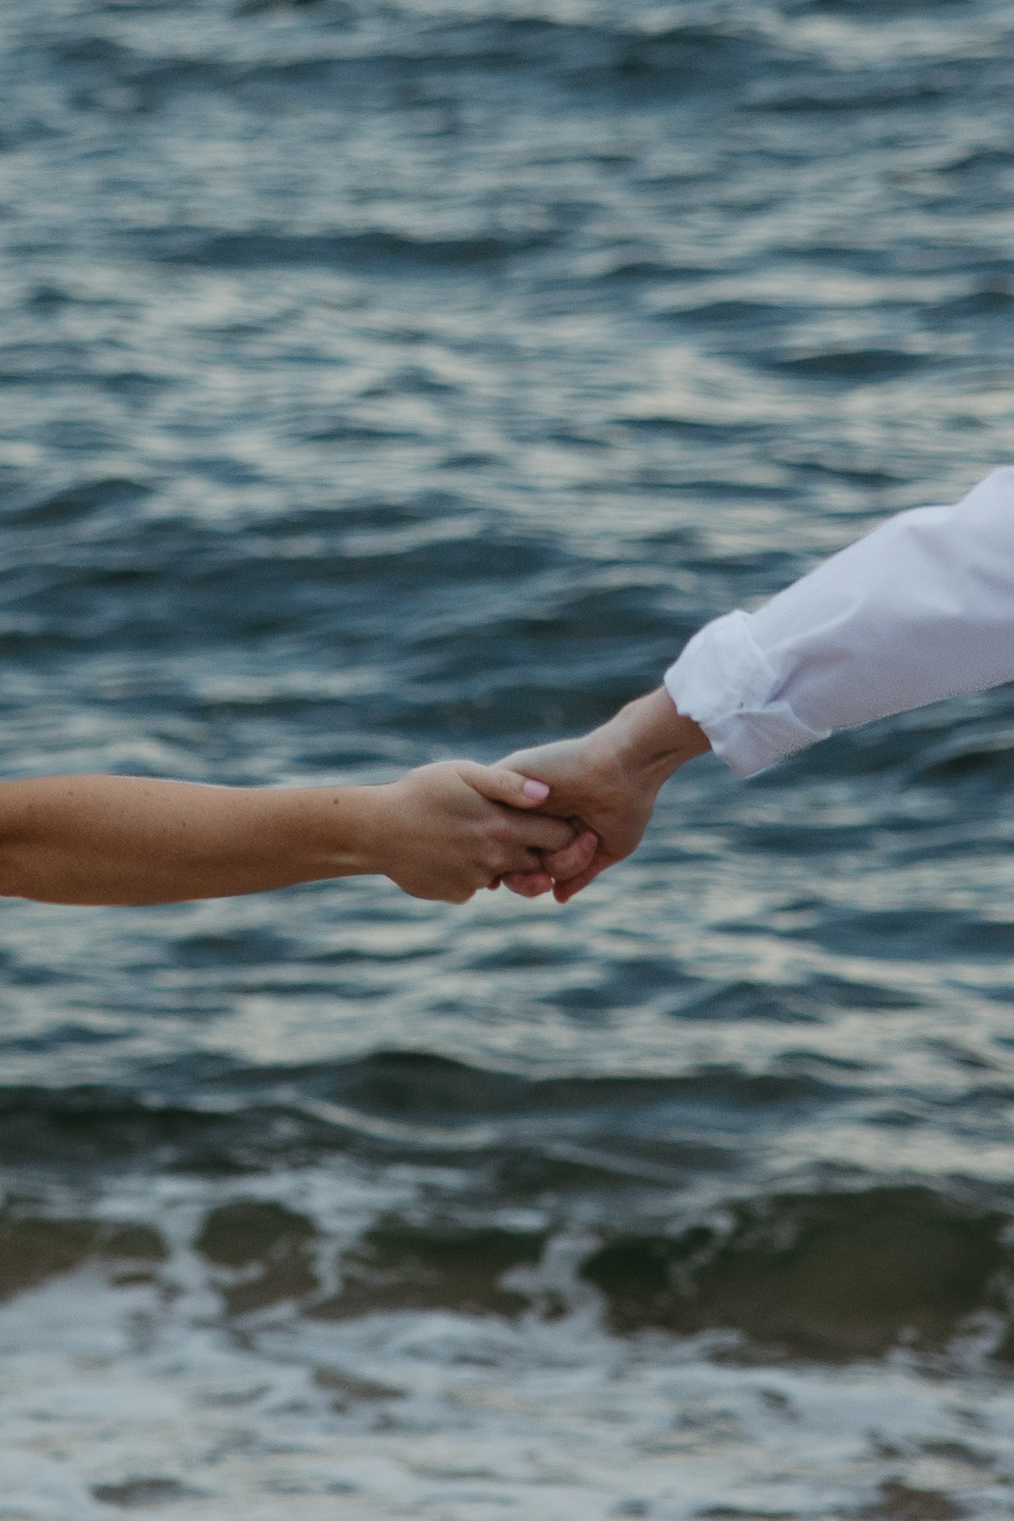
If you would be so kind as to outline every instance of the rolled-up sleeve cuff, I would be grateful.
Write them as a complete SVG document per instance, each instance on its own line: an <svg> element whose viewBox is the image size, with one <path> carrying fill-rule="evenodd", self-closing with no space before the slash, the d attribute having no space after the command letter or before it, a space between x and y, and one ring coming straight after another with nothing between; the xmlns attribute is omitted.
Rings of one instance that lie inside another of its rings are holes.
<svg viewBox="0 0 1014 1521"><path fill-rule="evenodd" d="M827 737L831 730L817 731L798 718L788 703L775 696L779 678L752 636L749 615L737 610L708 624L691 639L678 659L665 674L665 685L679 712L697 722L708 737L714 752L741 776L753 775L787 756Z"/></svg>

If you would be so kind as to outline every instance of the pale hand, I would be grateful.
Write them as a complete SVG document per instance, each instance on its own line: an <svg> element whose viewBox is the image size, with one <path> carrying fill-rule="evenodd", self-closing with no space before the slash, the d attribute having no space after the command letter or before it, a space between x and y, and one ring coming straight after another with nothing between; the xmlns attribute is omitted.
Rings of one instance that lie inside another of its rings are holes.
<svg viewBox="0 0 1014 1521"><path fill-rule="evenodd" d="M711 747L700 726L679 713L663 687L623 708L603 726L582 737L516 751L499 764L549 784L551 792L541 810L571 820L577 837L561 851L543 855L543 872L504 875L505 885L525 897L544 892L549 878L557 901L564 903L608 867L630 855L641 840L661 785L681 764ZM589 861L589 831L596 835L596 848Z"/></svg>

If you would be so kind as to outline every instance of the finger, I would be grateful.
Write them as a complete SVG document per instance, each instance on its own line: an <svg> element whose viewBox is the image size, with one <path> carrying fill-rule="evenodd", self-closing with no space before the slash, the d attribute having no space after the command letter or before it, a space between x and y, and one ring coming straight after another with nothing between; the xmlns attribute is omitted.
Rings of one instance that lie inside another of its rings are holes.
<svg viewBox="0 0 1014 1521"><path fill-rule="evenodd" d="M554 885L554 897L558 903L565 904L599 875L610 862L604 860L600 862L595 862L581 874L565 882L561 882Z"/></svg>
<svg viewBox="0 0 1014 1521"><path fill-rule="evenodd" d="M553 855L544 855L542 862L545 871L524 873L518 872L505 874L502 880L510 890L524 896L532 896L547 890L543 883L543 879L556 885L579 877L589 868L595 857L599 844L598 838L592 831L585 831L568 848ZM603 861L596 869L601 870L607 862ZM536 880L540 884L535 888Z"/></svg>
<svg viewBox="0 0 1014 1521"><path fill-rule="evenodd" d="M516 873L506 874L502 879L504 885L517 895L525 897L533 897L549 893L553 888L553 880L546 871L535 871L528 873Z"/></svg>
<svg viewBox="0 0 1014 1521"><path fill-rule="evenodd" d="M556 883L573 879L585 871L591 864L599 847L598 835L590 831L583 831L564 848L553 852L543 852L543 866Z"/></svg>
<svg viewBox="0 0 1014 1521"><path fill-rule="evenodd" d="M491 879L486 885L488 890L497 890L501 884L501 878L498 876Z"/></svg>
<svg viewBox="0 0 1014 1521"><path fill-rule="evenodd" d="M527 847L543 852L559 853L573 843L579 831L571 822L535 814L514 819L514 831Z"/></svg>
<svg viewBox="0 0 1014 1521"><path fill-rule="evenodd" d="M502 766L484 766L470 762L457 763L461 777L480 794L490 800L529 810L537 808L547 800L550 790L548 784L519 774Z"/></svg>

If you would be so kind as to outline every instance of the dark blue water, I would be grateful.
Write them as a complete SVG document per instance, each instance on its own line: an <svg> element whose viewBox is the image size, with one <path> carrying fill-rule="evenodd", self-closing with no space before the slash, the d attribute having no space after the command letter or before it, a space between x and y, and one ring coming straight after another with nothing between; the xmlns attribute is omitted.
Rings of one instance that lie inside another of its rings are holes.
<svg viewBox="0 0 1014 1521"><path fill-rule="evenodd" d="M520 743L583 729L656 682L687 637L713 614L756 603L896 509L952 501L1011 453L1014 314L1014 16L999 0L431 0L232 4L232 0L8 0L0 9L0 630L3 775L96 769L258 785L384 779L439 756L496 757ZM1014 1467L1014 906L1014 695L1003 689L846 734L746 784L707 757L673 780L641 851L566 907L483 894L462 910L408 899L383 880L347 880L253 898L128 911L4 903L1 914L0 1515L67 1521L155 1507L207 1521L414 1516L454 1521L794 1516L926 1521L1010 1514Z"/></svg>

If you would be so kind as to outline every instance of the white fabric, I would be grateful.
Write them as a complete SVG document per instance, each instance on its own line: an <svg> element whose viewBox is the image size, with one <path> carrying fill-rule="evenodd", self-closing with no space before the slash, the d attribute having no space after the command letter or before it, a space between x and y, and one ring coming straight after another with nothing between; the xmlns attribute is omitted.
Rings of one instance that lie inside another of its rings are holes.
<svg viewBox="0 0 1014 1521"><path fill-rule="evenodd" d="M694 636L664 678L679 711L699 722L717 753L739 774L748 776L838 730L956 695L1014 680L1014 466L994 471L955 506L918 508L898 514L781 592L752 615L737 611L712 621Z"/></svg>

